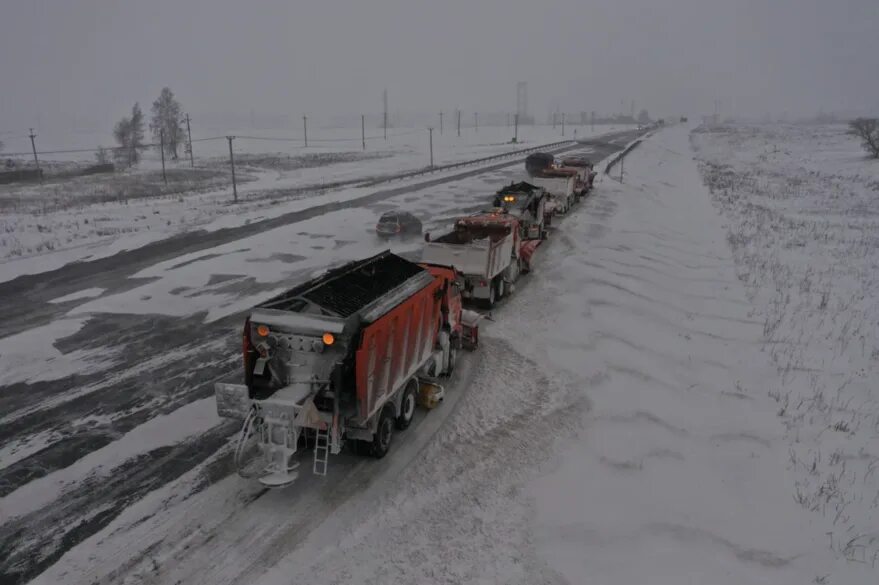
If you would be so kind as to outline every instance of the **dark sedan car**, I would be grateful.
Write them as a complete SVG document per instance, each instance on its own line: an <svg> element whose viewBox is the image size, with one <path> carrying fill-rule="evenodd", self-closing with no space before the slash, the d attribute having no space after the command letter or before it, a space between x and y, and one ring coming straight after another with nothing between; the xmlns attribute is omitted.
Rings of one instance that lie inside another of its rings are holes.
<svg viewBox="0 0 879 585"><path fill-rule="evenodd" d="M402 211L389 211L382 215L376 226L376 231L380 237L392 237L402 235L420 235L422 232L422 224L420 220L411 213Z"/></svg>

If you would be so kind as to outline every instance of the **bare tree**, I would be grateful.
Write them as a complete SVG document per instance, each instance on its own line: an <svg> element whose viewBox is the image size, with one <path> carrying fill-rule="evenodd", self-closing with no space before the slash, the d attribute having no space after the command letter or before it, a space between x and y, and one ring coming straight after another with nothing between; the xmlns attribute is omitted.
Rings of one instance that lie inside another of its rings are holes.
<svg viewBox="0 0 879 585"><path fill-rule="evenodd" d="M165 86L152 106L152 117L150 128L154 137L154 142L159 142L162 132L166 151L174 160L178 159L178 145L183 142L184 132L182 124L182 108L171 90Z"/></svg>
<svg viewBox="0 0 879 585"><path fill-rule="evenodd" d="M862 140L862 144L866 152L874 158L879 158L879 119L873 118L857 118L849 123L849 134L856 136Z"/></svg>
<svg viewBox="0 0 879 585"><path fill-rule="evenodd" d="M138 149L142 147L144 143L144 117L138 102L133 105L130 120L130 139L129 143L130 155L130 159L133 164L139 162L139 154Z"/></svg>
<svg viewBox="0 0 879 585"><path fill-rule="evenodd" d="M131 143L132 139L132 129L131 118L124 117L116 123L113 130L113 134L118 146L114 153L117 160L121 162L127 160L129 167L133 164Z"/></svg>

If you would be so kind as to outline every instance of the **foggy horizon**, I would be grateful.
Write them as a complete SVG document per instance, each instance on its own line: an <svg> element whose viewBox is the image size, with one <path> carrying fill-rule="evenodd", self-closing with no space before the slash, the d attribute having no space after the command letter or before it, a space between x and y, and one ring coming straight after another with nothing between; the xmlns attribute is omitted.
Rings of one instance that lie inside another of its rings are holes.
<svg viewBox="0 0 879 585"><path fill-rule="evenodd" d="M286 118L294 123L304 114L326 124L339 116L380 113L383 89L388 88L390 113L515 111L515 82L528 82L529 113L540 123L552 109L569 112L594 111L602 115L646 109L654 116L710 114L716 105L723 116L812 115L819 111L870 112L879 108L879 80L873 74L879 52L879 12L871 0L852 0L836 4L782 0L767 6L754 0L736 2L671 0L661 4L640 0L610 6L563 0L540 4L487 1L474 4L459 1L419 6L398 0L364 3L294 5L272 0L255 6L226 1L186 0L121 5L105 0L68 1L11 2L0 25L0 48L5 56L0 71L5 82L0 109L0 131L18 133L31 127L107 130L138 101L146 113L162 87L169 86L192 116Z"/></svg>

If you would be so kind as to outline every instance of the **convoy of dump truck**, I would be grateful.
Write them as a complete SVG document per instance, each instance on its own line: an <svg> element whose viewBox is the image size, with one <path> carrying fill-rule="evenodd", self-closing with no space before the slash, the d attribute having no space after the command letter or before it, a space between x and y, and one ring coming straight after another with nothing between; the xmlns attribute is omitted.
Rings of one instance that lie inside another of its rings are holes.
<svg viewBox="0 0 879 585"><path fill-rule="evenodd" d="M310 450L312 473L326 476L330 457L348 447L380 459L388 453L394 432L409 428L418 406L431 410L442 403L445 391L442 382L453 373L459 352L477 350L482 314L464 305L471 302L489 309L514 291L517 280L533 268L537 249L545 239L554 214L565 214L592 189L595 174L591 162L577 156L558 161L549 153L536 153L525 160L529 179L503 186L495 193L490 209L456 219L451 232L433 238L426 233L421 262L411 261L388 251L334 268L251 309L244 323L242 341L243 383L219 383L214 386L218 415L242 421L234 456L238 473L272 488L294 483L304 459L299 452Z"/></svg>

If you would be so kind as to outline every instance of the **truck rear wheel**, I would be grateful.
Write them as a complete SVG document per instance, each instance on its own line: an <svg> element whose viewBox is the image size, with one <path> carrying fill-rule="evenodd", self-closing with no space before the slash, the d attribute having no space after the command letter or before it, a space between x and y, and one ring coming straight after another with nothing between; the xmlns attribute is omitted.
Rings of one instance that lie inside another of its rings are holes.
<svg viewBox="0 0 879 585"><path fill-rule="evenodd" d="M457 348L451 347L449 352L448 367L446 373L445 372L446 377L451 377L454 371L457 359Z"/></svg>
<svg viewBox="0 0 879 585"><path fill-rule="evenodd" d="M495 283L491 283L489 286L489 297L486 299L484 301L486 308L491 309L494 305L497 300L496 287Z"/></svg>
<svg viewBox="0 0 879 585"><path fill-rule="evenodd" d="M396 419L396 427L400 430L404 430L409 427L413 419L416 408L417 399L416 394L416 383L411 380L404 390L400 406L400 414Z"/></svg>
<svg viewBox="0 0 879 585"><path fill-rule="evenodd" d="M389 405L382 410L376 431L374 435L371 447L371 455L377 459L383 458L389 451L394 425L394 418L393 407Z"/></svg>

